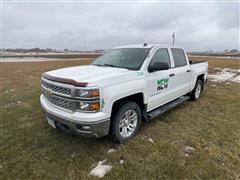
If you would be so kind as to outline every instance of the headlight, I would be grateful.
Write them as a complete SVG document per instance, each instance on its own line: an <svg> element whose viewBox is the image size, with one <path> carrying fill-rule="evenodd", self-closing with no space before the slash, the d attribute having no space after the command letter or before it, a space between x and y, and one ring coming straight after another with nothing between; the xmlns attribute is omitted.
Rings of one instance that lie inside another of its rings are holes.
<svg viewBox="0 0 240 180"><path fill-rule="evenodd" d="M81 111L98 111L100 108L100 102L98 101L91 102L90 100L90 102L86 101L81 101L77 103L77 109L79 109Z"/></svg>
<svg viewBox="0 0 240 180"><path fill-rule="evenodd" d="M99 90L97 89L78 89L76 93L76 96L80 98L90 98L99 97Z"/></svg>
<svg viewBox="0 0 240 180"><path fill-rule="evenodd" d="M100 110L99 92L99 89L97 88L91 87L93 88L84 89L86 88L80 88L76 90L76 95L75 97L80 100L77 103L77 110L82 111L90 112L94 112Z"/></svg>

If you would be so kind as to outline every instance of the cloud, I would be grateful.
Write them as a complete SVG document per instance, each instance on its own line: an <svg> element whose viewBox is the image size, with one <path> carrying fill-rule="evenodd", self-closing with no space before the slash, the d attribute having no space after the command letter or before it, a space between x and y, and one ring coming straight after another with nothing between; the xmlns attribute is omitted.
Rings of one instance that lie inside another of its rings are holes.
<svg viewBox="0 0 240 180"><path fill-rule="evenodd" d="M100 49L107 49L118 45L142 43L154 43L167 44L171 43L171 36L173 31L176 32L176 43L190 51L199 50L219 50L239 48L238 38L239 40L239 2L227 2L212 3L204 2L182 3L165 2L159 3L133 2L135 3L85 3L62 2L50 3L46 2L32 3L3 2L3 47L17 47L30 48L34 47L63 49L65 48L82 50L86 48L87 50Z"/></svg>

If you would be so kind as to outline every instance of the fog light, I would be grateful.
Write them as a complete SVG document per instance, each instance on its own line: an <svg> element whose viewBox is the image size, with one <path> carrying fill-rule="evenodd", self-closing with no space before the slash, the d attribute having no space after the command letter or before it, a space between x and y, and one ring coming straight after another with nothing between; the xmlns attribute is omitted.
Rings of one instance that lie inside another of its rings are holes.
<svg viewBox="0 0 240 180"><path fill-rule="evenodd" d="M83 125L82 128L84 130L91 130L91 126Z"/></svg>

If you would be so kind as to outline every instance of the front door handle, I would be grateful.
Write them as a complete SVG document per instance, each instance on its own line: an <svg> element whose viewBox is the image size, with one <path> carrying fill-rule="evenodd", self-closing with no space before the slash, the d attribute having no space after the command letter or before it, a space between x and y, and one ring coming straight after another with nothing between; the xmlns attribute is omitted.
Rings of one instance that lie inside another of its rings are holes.
<svg viewBox="0 0 240 180"><path fill-rule="evenodd" d="M174 75L176 74L173 73L169 74L169 77L176 76Z"/></svg>
<svg viewBox="0 0 240 180"><path fill-rule="evenodd" d="M191 72L191 70L187 70L186 72Z"/></svg>

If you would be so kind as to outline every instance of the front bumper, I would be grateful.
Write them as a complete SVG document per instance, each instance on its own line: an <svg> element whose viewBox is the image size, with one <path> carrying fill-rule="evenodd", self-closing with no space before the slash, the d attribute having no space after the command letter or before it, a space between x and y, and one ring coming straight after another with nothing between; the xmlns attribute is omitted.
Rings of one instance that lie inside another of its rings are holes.
<svg viewBox="0 0 240 180"><path fill-rule="evenodd" d="M100 121L91 123L79 122L74 122L63 119L48 113L45 114L47 114L47 118L51 119L54 123L56 127L69 133L79 134L86 137L101 137L107 135L109 130L110 120L111 119L107 119ZM89 127L89 129L87 130L82 128L84 127Z"/></svg>
<svg viewBox="0 0 240 180"><path fill-rule="evenodd" d="M52 105L45 99L43 95L40 96L40 101L43 108L46 112L48 118L53 121L56 127L68 132L71 133L79 134L83 136L92 137L101 137L107 135L108 135L110 124L110 119L106 114L102 112L92 113L82 113L76 112L70 113L63 110L57 108ZM88 127L87 129L85 128Z"/></svg>

